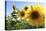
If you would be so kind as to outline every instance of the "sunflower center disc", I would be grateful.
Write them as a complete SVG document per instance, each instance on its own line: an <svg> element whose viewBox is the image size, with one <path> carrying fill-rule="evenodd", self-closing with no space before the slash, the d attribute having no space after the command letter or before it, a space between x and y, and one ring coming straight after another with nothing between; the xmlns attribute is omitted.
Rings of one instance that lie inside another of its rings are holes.
<svg viewBox="0 0 46 31"><path fill-rule="evenodd" d="M26 10L29 8L27 7L23 8Z"/></svg>
<svg viewBox="0 0 46 31"><path fill-rule="evenodd" d="M22 18L25 14L23 11L21 14Z"/></svg>
<svg viewBox="0 0 46 31"><path fill-rule="evenodd" d="M37 11L33 11L31 14L31 18L33 19L37 19L39 17L39 13Z"/></svg>

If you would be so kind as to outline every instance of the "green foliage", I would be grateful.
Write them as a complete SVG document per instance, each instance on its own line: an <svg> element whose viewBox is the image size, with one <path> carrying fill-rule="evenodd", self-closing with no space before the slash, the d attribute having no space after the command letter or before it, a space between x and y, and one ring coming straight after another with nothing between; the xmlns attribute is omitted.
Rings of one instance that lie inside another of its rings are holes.
<svg viewBox="0 0 46 31"><path fill-rule="evenodd" d="M8 20L6 20L6 26L7 30L11 30L20 29L26 29L30 28L27 22L23 21L15 20L15 21L11 19L13 18L8 18Z"/></svg>
<svg viewBox="0 0 46 31"><path fill-rule="evenodd" d="M17 12L13 11L11 14L12 17L17 18L16 16Z"/></svg>
<svg viewBox="0 0 46 31"><path fill-rule="evenodd" d="M28 23L23 21L20 22L22 23L16 23L15 28L18 29L28 29L29 27Z"/></svg>

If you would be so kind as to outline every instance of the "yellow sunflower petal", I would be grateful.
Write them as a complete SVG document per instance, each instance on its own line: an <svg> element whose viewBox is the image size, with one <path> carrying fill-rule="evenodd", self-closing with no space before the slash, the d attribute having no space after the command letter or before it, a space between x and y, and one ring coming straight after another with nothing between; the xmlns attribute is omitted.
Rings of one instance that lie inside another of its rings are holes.
<svg viewBox="0 0 46 31"><path fill-rule="evenodd" d="M42 14L44 11L44 7L42 5L38 4L37 4L33 6L32 5L33 9L32 11L36 10L37 11L41 12Z"/></svg>

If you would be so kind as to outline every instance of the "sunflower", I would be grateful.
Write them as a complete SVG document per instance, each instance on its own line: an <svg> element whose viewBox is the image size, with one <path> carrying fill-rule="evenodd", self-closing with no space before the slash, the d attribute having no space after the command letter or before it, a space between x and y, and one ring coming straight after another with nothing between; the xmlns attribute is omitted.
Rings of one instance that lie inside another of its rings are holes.
<svg viewBox="0 0 46 31"><path fill-rule="evenodd" d="M23 19L25 19L25 13L22 9L20 12L19 10L19 14L18 12L20 18Z"/></svg>
<svg viewBox="0 0 46 31"><path fill-rule="evenodd" d="M44 8L38 4L38 5L31 6L31 10L29 14L28 12L28 18L29 22L28 20L29 25L36 26L44 26L45 20L44 12ZM29 13L29 10L28 11ZM26 13L27 13L27 12L26 11Z"/></svg>
<svg viewBox="0 0 46 31"><path fill-rule="evenodd" d="M29 18L28 17L28 13L29 15L31 10L30 6L24 6L23 10L25 14L25 19Z"/></svg>
<svg viewBox="0 0 46 31"><path fill-rule="evenodd" d="M23 12L24 10L25 12L25 14L29 14L31 10L30 6L24 6Z"/></svg>
<svg viewBox="0 0 46 31"><path fill-rule="evenodd" d="M30 10L28 6L25 6L23 9L18 12L19 15L22 20L23 18L23 20L27 18L27 13L29 13L28 10Z"/></svg>

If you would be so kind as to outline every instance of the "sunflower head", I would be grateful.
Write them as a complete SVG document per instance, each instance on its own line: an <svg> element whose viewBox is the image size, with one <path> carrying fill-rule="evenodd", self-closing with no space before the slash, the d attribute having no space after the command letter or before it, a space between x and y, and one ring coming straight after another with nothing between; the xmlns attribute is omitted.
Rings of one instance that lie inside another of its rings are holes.
<svg viewBox="0 0 46 31"><path fill-rule="evenodd" d="M40 14L36 11L33 11L30 16L32 20L33 19L38 19L39 15Z"/></svg>
<svg viewBox="0 0 46 31"><path fill-rule="evenodd" d="M22 9L22 11L19 11L19 17L22 19L26 18L25 17L25 13Z"/></svg>
<svg viewBox="0 0 46 31"><path fill-rule="evenodd" d="M26 14L22 11L23 12L20 12L21 17L24 17L25 15Z"/></svg>
<svg viewBox="0 0 46 31"><path fill-rule="evenodd" d="M39 26L44 26L45 21L44 18L46 16L42 16L44 15L44 8L42 6L38 5L35 5L31 7L31 11L27 11L31 13L27 14L30 15L28 17L29 21L29 25L36 26L34 25Z"/></svg>
<svg viewBox="0 0 46 31"><path fill-rule="evenodd" d="M25 14L29 14L31 10L30 6L25 6L24 8Z"/></svg>
<svg viewBox="0 0 46 31"><path fill-rule="evenodd" d="M28 8L26 5L24 8L25 12Z"/></svg>

